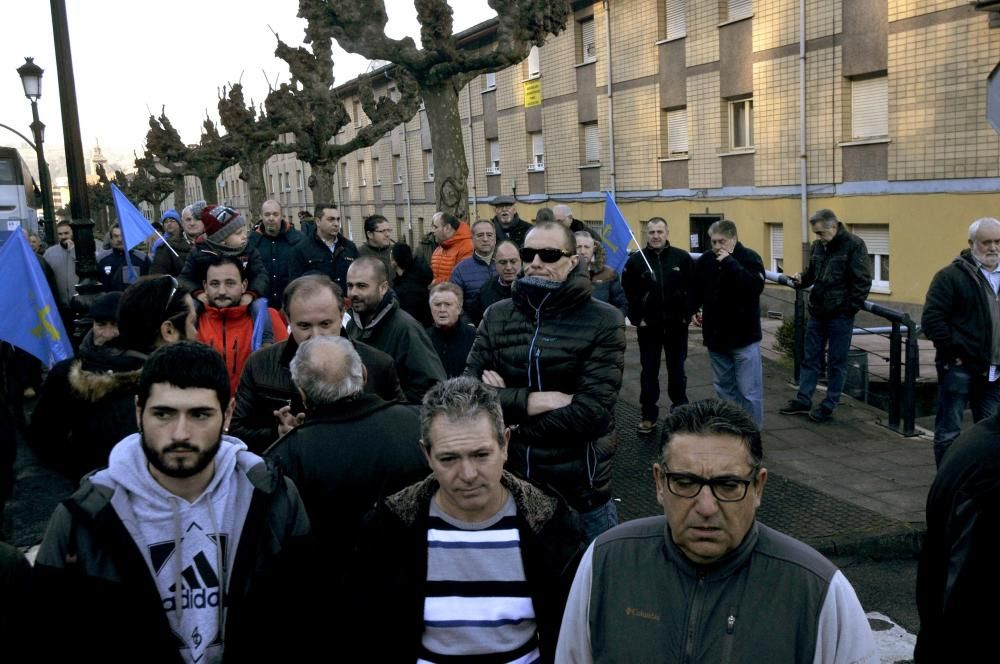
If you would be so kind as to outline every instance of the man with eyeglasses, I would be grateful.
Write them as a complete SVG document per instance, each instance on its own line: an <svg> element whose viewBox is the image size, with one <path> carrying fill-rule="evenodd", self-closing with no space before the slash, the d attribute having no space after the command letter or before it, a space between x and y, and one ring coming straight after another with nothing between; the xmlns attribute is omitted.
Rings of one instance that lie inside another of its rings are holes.
<svg viewBox="0 0 1000 664"><path fill-rule="evenodd" d="M489 220L479 220L472 225L472 241L475 253L456 264L451 274L450 281L462 289L464 303L470 304L474 302L484 284L496 278L497 272L494 257L497 244L495 228ZM473 318L469 315L473 322L478 325L479 318ZM466 314L470 313L467 307Z"/></svg>
<svg viewBox="0 0 1000 664"><path fill-rule="evenodd" d="M364 228L366 241L358 247L359 256L370 256L379 260L385 265L390 287L394 284L395 272L391 259L391 248L394 243L390 223L385 217L379 214L368 216L364 221Z"/></svg>
<svg viewBox="0 0 1000 664"><path fill-rule="evenodd" d="M598 537L582 557L564 613L556 657L558 662L614 662L649 661L651 651L659 661L796 662L843 664L879 661L867 618L850 583L834 565L811 547L755 521L767 478L760 432L748 413L734 403L712 399L677 408L663 423L661 460L652 466L657 498L665 514L628 522Z"/></svg>
<svg viewBox="0 0 1000 664"><path fill-rule="evenodd" d="M554 489L581 515L588 541L617 523L617 512L610 493L611 466L617 443L613 410L621 387L625 345L623 316L616 308L591 298L592 286L588 277L577 269L578 260L573 233L555 221L537 224L527 235L520 253L525 275L514 282L511 299L496 303L485 312L464 373L498 389L505 421L512 426L508 470Z"/></svg>

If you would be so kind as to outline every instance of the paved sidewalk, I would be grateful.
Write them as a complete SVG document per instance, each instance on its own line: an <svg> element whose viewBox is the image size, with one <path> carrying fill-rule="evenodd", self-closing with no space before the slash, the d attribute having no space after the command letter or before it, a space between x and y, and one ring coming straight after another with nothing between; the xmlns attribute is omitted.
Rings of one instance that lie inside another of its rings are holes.
<svg viewBox="0 0 1000 664"><path fill-rule="evenodd" d="M924 528L924 503L935 472L931 440L927 435L908 439L881 425L888 418L885 413L845 396L831 421L818 425L802 415L784 416L777 412L794 394L791 366L781 361L765 338L764 382L765 390L764 454L769 476L760 513L761 520L830 554L863 553L874 555L911 555L917 551ZM653 436L638 436L639 363L634 328L629 328L624 381L617 410L620 441L612 487L623 519L658 513L650 468L657 455L659 429ZM689 400L714 397L708 354L697 329L692 327L687 365ZM666 412L666 371L661 369L661 418Z"/></svg>

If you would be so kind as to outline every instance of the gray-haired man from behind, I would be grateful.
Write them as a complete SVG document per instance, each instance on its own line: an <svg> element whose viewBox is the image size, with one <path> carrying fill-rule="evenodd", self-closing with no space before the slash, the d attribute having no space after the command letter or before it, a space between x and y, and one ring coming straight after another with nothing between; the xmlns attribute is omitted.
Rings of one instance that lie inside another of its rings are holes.
<svg viewBox="0 0 1000 664"><path fill-rule="evenodd" d="M599 536L583 556L566 606L556 657L557 662L648 662L652 652L658 661L735 662L812 662L816 664L873 664L879 660L867 619L850 583L836 567L811 547L755 521L767 478L759 430L747 412L729 401L709 400L676 408L663 422L662 459L652 467L657 496L665 515L627 522ZM641 582L622 581L622 569Z"/></svg>

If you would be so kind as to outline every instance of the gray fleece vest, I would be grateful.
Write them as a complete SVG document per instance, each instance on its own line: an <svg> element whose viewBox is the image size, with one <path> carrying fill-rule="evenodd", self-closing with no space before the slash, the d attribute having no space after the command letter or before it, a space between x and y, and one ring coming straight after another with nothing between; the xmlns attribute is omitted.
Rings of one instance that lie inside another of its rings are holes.
<svg viewBox="0 0 1000 664"><path fill-rule="evenodd" d="M652 517L632 522L598 538L593 553L593 582L590 607L591 642L594 662L812 662L815 651L819 616L836 568L815 550L766 526L756 523L739 548L712 566L696 566L673 544L664 517Z"/></svg>

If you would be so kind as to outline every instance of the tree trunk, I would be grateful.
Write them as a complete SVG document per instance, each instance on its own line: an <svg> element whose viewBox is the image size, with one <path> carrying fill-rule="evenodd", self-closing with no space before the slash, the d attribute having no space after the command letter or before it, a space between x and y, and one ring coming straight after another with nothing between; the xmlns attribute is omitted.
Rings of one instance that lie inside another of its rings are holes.
<svg viewBox="0 0 1000 664"><path fill-rule="evenodd" d="M183 209L186 205L185 196L185 175L174 175L174 208L179 211ZM158 204L153 207L159 207Z"/></svg>
<svg viewBox="0 0 1000 664"><path fill-rule="evenodd" d="M337 162L328 160L321 163L316 163L310 164L312 171L309 183L312 191L314 203L331 203L335 204L337 200L335 175L337 167Z"/></svg>
<svg viewBox="0 0 1000 664"><path fill-rule="evenodd" d="M433 87L421 87L431 138L435 180L436 210L448 212L463 220L468 220L468 170L461 121L458 108L458 93L453 83L447 82Z"/></svg>
<svg viewBox="0 0 1000 664"><path fill-rule="evenodd" d="M260 211L262 203L267 199L266 183L263 174L263 167L262 163L250 163L249 160L240 162L241 176L247 182L248 204L251 214L256 214Z"/></svg>
<svg viewBox="0 0 1000 664"><path fill-rule="evenodd" d="M215 201L218 197L218 188L216 182L216 177L202 175L198 175L202 191L201 195L203 199L209 202Z"/></svg>

